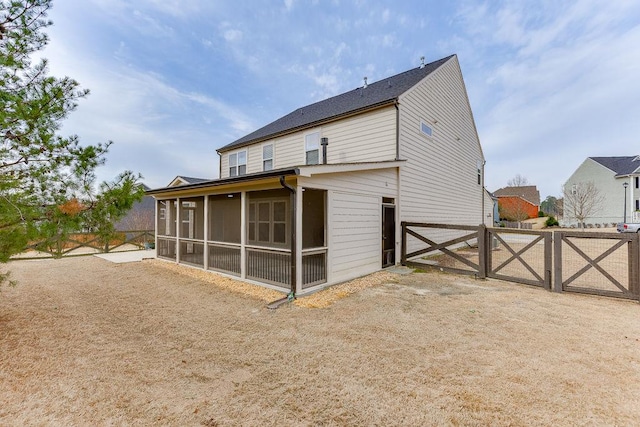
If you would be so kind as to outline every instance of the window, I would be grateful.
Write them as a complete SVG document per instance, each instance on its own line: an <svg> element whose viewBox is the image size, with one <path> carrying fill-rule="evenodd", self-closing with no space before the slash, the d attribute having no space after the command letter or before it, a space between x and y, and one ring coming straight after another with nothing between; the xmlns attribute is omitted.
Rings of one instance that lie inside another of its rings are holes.
<svg viewBox="0 0 640 427"><path fill-rule="evenodd" d="M481 185L482 181L481 176L482 178L482 163L479 159L477 162L477 184L480 185Z"/></svg>
<svg viewBox="0 0 640 427"><path fill-rule="evenodd" d="M640 177L635 177L635 187L636 189L640 188Z"/></svg>
<svg viewBox="0 0 640 427"><path fill-rule="evenodd" d="M319 154L320 140L320 136L319 132L315 132L305 136L305 160L307 165L312 165L319 164Z"/></svg>
<svg viewBox="0 0 640 427"><path fill-rule="evenodd" d="M248 224L247 239L250 244L280 247L285 247L289 241L287 231L289 228L290 217L289 212L289 195L287 190L270 190L268 191L254 192L249 194L248 215Z"/></svg>
<svg viewBox="0 0 640 427"><path fill-rule="evenodd" d="M239 151L241 152L234 153L229 155L229 176L233 177L235 176L246 175L247 151Z"/></svg>
<svg viewBox="0 0 640 427"><path fill-rule="evenodd" d="M638 200L635 200L635 208L636 210L640 210L640 200L636 199Z"/></svg>
<svg viewBox="0 0 640 427"><path fill-rule="evenodd" d="M420 128L421 132L426 136L430 138L434 135L433 134L432 127L423 121L421 121Z"/></svg>
<svg viewBox="0 0 640 427"><path fill-rule="evenodd" d="M273 144L263 145L263 152L262 156L263 160L263 171L268 171L273 169L273 153L274 149Z"/></svg>

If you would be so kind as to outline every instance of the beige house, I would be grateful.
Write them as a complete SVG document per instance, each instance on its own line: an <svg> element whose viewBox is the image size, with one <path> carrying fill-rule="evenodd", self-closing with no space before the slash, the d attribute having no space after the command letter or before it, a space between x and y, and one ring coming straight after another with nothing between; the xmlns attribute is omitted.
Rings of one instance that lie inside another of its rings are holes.
<svg viewBox="0 0 640 427"><path fill-rule="evenodd" d="M587 196L587 200L595 198L601 200L584 220L585 224L612 224L624 221L633 222L640 222L640 156L634 155L632 156L593 157L586 158L580 166L576 169L563 186L563 194L569 194L578 190L578 186L593 183L597 196ZM564 216L560 223L565 226L576 226L579 222L573 213L574 209L570 199L564 198Z"/></svg>
<svg viewBox="0 0 640 427"><path fill-rule="evenodd" d="M305 293L395 265L400 259L400 221L411 221L475 225L492 222L492 201L484 189L484 159L457 57L453 55L384 79L364 85L342 94L301 108L219 149L220 161L219 179L158 189L150 191L157 201L157 256L162 259L227 274L286 292Z"/></svg>

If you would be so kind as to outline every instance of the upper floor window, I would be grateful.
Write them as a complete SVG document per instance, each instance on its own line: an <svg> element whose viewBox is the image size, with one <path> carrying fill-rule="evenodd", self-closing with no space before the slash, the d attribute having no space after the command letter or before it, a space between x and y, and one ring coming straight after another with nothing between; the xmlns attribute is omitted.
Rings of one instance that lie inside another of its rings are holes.
<svg viewBox="0 0 640 427"><path fill-rule="evenodd" d="M273 155L274 149L273 144L263 145L263 152L262 156L263 166L263 171L268 171L273 169Z"/></svg>
<svg viewBox="0 0 640 427"><path fill-rule="evenodd" d="M307 165L312 165L319 164L320 137L320 132L315 132L305 136L305 160Z"/></svg>
<svg viewBox="0 0 640 427"><path fill-rule="evenodd" d="M482 163L479 159L477 162L477 181L478 185L481 185L482 183Z"/></svg>
<svg viewBox="0 0 640 427"><path fill-rule="evenodd" d="M636 189L640 188L640 177L635 177L635 187Z"/></svg>
<svg viewBox="0 0 640 427"><path fill-rule="evenodd" d="M229 176L233 177L242 175L246 174L247 154L246 150L235 153L229 155Z"/></svg>

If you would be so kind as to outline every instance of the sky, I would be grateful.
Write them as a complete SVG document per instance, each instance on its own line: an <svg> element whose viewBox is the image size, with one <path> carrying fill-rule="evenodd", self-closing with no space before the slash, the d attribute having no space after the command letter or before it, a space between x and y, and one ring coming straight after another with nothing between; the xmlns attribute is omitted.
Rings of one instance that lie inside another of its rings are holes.
<svg viewBox="0 0 640 427"><path fill-rule="evenodd" d="M561 186L587 157L640 155L640 1L634 0L435 0L273 0L55 0L48 16L54 24L46 30L51 40L41 56L48 58L52 76L70 76L92 92L65 121L60 134L76 134L84 144L113 141L106 164L97 171L99 180L113 180L123 169L141 173L145 184L153 188L164 187L177 175L217 179L220 160L215 150L300 107L361 86L365 75L370 83L420 65L421 55L429 62L457 53L486 162L485 187L492 192L519 174L538 187L542 199L561 196Z"/></svg>

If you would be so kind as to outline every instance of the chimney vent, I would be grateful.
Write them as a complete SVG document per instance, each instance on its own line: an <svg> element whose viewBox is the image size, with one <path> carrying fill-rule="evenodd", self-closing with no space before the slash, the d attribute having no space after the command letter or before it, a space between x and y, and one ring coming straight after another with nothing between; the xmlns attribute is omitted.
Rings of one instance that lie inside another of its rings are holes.
<svg viewBox="0 0 640 427"><path fill-rule="evenodd" d="M363 88L366 88L368 86L367 82L367 78L365 75L364 79L364 83Z"/></svg>
<svg viewBox="0 0 640 427"><path fill-rule="evenodd" d="M423 56L421 56L420 61L421 59L420 69L423 69L425 66L425 57Z"/></svg>

